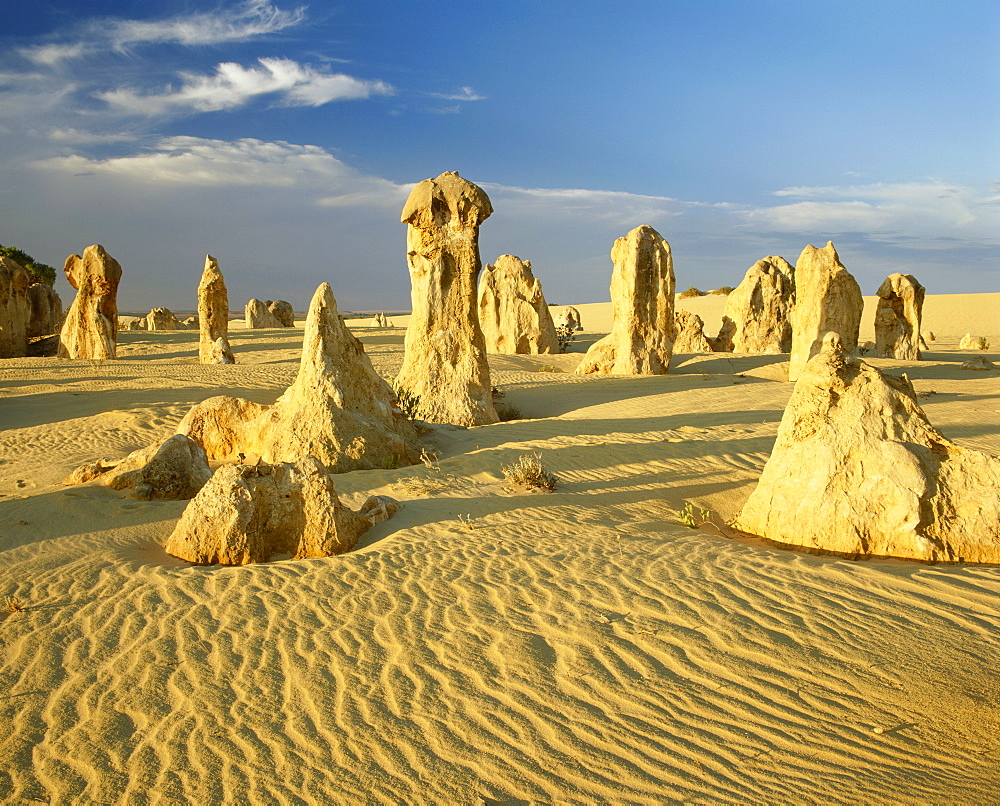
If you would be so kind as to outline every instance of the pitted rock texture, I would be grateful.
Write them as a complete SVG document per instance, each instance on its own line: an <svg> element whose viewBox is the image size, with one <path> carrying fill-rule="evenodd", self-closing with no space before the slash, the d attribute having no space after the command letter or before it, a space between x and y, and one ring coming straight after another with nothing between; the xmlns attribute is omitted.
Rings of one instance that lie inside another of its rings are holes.
<svg viewBox="0 0 1000 806"><path fill-rule="evenodd" d="M117 330L117 290L122 274L121 266L97 243L86 248L82 256L74 254L67 258L64 268L66 278L77 294L65 318L61 332L58 355L62 358L100 360L116 358Z"/></svg>
<svg viewBox="0 0 1000 806"><path fill-rule="evenodd" d="M533 354L556 353L559 349L554 322L545 301L540 281L533 275L530 261L522 261L514 255L501 255L494 264L486 266L480 279L478 308L480 322L488 352L503 354Z"/></svg>
<svg viewBox="0 0 1000 806"><path fill-rule="evenodd" d="M893 273L887 277L878 290L878 300L875 318L875 331L876 353L879 357L910 361L920 360L920 329L925 292L924 287L910 274Z"/></svg>
<svg viewBox="0 0 1000 806"><path fill-rule="evenodd" d="M746 354L774 354L790 352L792 342L791 311L795 298L795 269L781 256L767 256L750 267L740 285L728 295L722 322L716 341L716 350Z"/></svg>

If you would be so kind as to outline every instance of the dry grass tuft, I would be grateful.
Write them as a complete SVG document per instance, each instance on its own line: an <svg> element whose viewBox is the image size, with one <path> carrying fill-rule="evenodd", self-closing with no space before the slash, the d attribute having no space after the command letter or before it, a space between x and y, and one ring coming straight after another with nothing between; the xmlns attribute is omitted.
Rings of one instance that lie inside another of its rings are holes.
<svg viewBox="0 0 1000 806"><path fill-rule="evenodd" d="M501 468L503 475L511 483L529 489L545 489L551 491L555 489L558 480L554 475L548 472L542 463L540 453L524 454L514 462Z"/></svg>
<svg viewBox="0 0 1000 806"><path fill-rule="evenodd" d="M16 597L7 596L4 600L7 611L11 613L23 613L25 609L20 599Z"/></svg>

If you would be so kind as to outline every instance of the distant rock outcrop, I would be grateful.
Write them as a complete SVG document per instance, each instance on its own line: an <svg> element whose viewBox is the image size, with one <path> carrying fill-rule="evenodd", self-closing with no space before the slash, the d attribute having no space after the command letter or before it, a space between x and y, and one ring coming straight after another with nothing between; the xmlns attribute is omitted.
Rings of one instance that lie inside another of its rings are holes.
<svg viewBox="0 0 1000 806"><path fill-rule="evenodd" d="M965 362L960 365L961 369L977 371L988 371L997 369L997 366L983 356L976 356Z"/></svg>
<svg viewBox="0 0 1000 806"><path fill-rule="evenodd" d="M530 261L523 261L512 255L501 255L494 265L486 265L480 280L478 305L479 319L488 352L503 354L534 354L557 353L559 349L554 323L544 298L541 283L533 275Z"/></svg>
<svg viewBox="0 0 1000 806"><path fill-rule="evenodd" d="M776 442L757 485L734 523L739 529L794 546L852 555L896 557L932 561L1000 562L1000 458L953 444L931 425L917 403L913 387L905 376L887 375L846 353L837 334L829 333L822 341L822 350L804 367L779 426Z"/></svg>
<svg viewBox="0 0 1000 806"><path fill-rule="evenodd" d="M245 308L245 327L248 329L262 329L281 328L285 327L283 323L276 318L272 311L268 308L266 303L253 297L247 304Z"/></svg>
<svg viewBox="0 0 1000 806"><path fill-rule="evenodd" d="M122 274L121 266L97 243L86 248L82 256L74 254L67 258L64 268L66 278L77 294L65 318L61 332L58 353L61 358L99 360L114 359L116 355L117 329L117 290Z"/></svg>
<svg viewBox="0 0 1000 806"><path fill-rule="evenodd" d="M305 325L302 358L297 378L272 407L226 396L213 397L192 408L178 426L178 432L189 436L203 447L211 460L255 456L269 463L293 461L304 455L313 455L333 472L411 464L419 460L418 438L413 425L394 404L394 392L375 371L361 343L352 335L338 315L336 301L328 284L321 284L311 303Z"/></svg>
<svg viewBox="0 0 1000 806"><path fill-rule="evenodd" d="M27 335L29 339L47 336L58 333L62 320L62 306L61 299L52 286L47 283L41 282L30 286L27 291L27 297L30 311Z"/></svg>
<svg viewBox="0 0 1000 806"><path fill-rule="evenodd" d="M151 309L146 318L147 325L146 329L151 332L156 331L177 331L179 322L170 310L162 307Z"/></svg>
<svg viewBox="0 0 1000 806"><path fill-rule="evenodd" d="M706 353L714 352L712 346L704 333L704 323L699 315L684 309L676 309L674 317L675 321L676 337L671 351L675 354Z"/></svg>
<svg viewBox="0 0 1000 806"><path fill-rule="evenodd" d="M147 318L134 316L119 316L117 328L120 331L147 331Z"/></svg>
<svg viewBox="0 0 1000 806"><path fill-rule="evenodd" d="M419 400L418 415L428 422L473 426L499 422L492 400L491 382L484 337L477 315L476 283L482 267L478 244L479 226L493 211L486 192L453 172L446 172L435 178L416 184L404 206L400 220L407 225L407 257L411 283L412 312L406 334L403 363L395 385Z"/></svg>
<svg viewBox="0 0 1000 806"><path fill-rule="evenodd" d="M574 332L583 330L581 316L577 308L573 306L562 306L550 305L549 309L553 319L554 324L557 329L562 328L566 329L570 332Z"/></svg>
<svg viewBox="0 0 1000 806"><path fill-rule="evenodd" d="M892 273L888 276L877 291L878 301L875 319L875 331L876 353L879 357L918 362L921 358L919 347L922 310L926 289L910 274Z"/></svg>
<svg viewBox="0 0 1000 806"><path fill-rule="evenodd" d="M853 354L857 347L863 304L862 294L857 282L842 264L831 241L821 250L809 244L802 252L795 266L795 301L791 312L792 334L792 346L789 369L789 381L796 380L808 360L819 351L824 335L831 331L839 333L844 350Z"/></svg>
<svg viewBox="0 0 1000 806"><path fill-rule="evenodd" d="M728 295L720 330L716 340L717 351L749 354L774 354L790 352L792 343L791 311L795 298L795 269L781 256L767 256L750 267L740 285Z"/></svg>
<svg viewBox="0 0 1000 806"><path fill-rule="evenodd" d="M293 306L288 302L283 300L267 301L268 309L277 321L284 327L294 327L294 313Z"/></svg>
<svg viewBox="0 0 1000 806"><path fill-rule="evenodd" d="M267 561L277 555L289 555L295 559L328 557L344 553L355 546L359 537L390 509L386 503L392 500L372 496L359 513L352 511L340 502L333 483L320 462L311 455L292 463L231 465L220 468L185 510L166 544L167 553L194 563L207 564L241 565Z"/></svg>
<svg viewBox="0 0 1000 806"><path fill-rule="evenodd" d="M611 251L611 257L614 265L610 289L613 313L612 332L591 346L575 373L587 373L644 375L663 374L668 371L675 336L674 307L675 280L669 244L650 226L642 225L616 241Z"/></svg>
<svg viewBox="0 0 1000 806"><path fill-rule="evenodd" d="M390 327L390 323L384 311L376 314L371 325L376 328L385 328Z"/></svg>
<svg viewBox="0 0 1000 806"><path fill-rule="evenodd" d="M19 357L27 355L28 336L31 317L31 307L28 295L31 276L27 270L14 260L6 256L0 255L0 358Z"/></svg>
<svg viewBox="0 0 1000 806"><path fill-rule="evenodd" d="M227 288L217 260L210 255L206 255L205 265L198 289L199 362L209 364L232 364L236 363L228 341L229 305Z"/></svg>

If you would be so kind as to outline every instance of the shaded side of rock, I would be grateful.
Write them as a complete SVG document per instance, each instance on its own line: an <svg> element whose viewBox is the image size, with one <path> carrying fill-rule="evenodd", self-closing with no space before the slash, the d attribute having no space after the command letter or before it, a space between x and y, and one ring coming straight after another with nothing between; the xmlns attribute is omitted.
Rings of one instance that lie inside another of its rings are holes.
<svg viewBox="0 0 1000 806"><path fill-rule="evenodd" d="M0 358L21 357L27 355L29 326L31 318L31 308L28 297L31 274L15 260L0 254Z"/></svg>
<svg viewBox="0 0 1000 806"><path fill-rule="evenodd" d="M925 289L911 274L892 273L888 276L877 291L878 298L874 324L875 330L876 354L880 357L911 361L920 360L920 329Z"/></svg>
<svg viewBox="0 0 1000 806"><path fill-rule="evenodd" d="M305 457L295 462L263 466L233 465L222 467L188 506L166 544L167 553L195 563L237 565L268 561L275 555L291 555L295 558L328 557L349 551L371 524L370 520L342 505L330 478L319 461L312 457Z"/></svg>
<svg viewBox="0 0 1000 806"><path fill-rule="evenodd" d="M448 172L416 184L405 204L400 220L407 225L407 258L411 282L412 312L406 334L403 363L395 385L419 399L419 416L429 422L471 426L499 422L491 398L491 382L484 338L477 314L477 280L482 267L478 242L480 225L493 211L485 191L453 172Z"/></svg>
<svg viewBox="0 0 1000 806"><path fill-rule="evenodd" d="M485 266L479 285L478 314L488 352L503 354L541 354L559 352L554 322L545 301L540 281L533 276L530 261L523 261L512 255L501 255L494 265Z"/></svg>
<svg viewBox="0 0 1000 806"><path fill-rule="evenodd" d="M842 264L831 241L822 250L810 245L805 247L795 266L795 301L791 311L792 341L789 370L789 381L796 380L809 359L819 351L825 334L830 331L839 333L844 349L852 354L857 347L863 304L862 294L857 282Z"/></svg>
<svg viewBox="0 0 1000 806"><path fill-rule="evenodd" d="M781 256L766 256L749 268L739 286L728 295L721 327L715 343L718 351L748 354L774 354L790 352L792 343L791 311L795 298L795 269Z"/></svg>
<svg viewBox="0 0 1000 806"><path fill-rule="evenodd" d="M60 335L59 358L103 360L116 358L117 324L117 290L122 274L121 266L97 243L86 248L82 256L74 254L67 258L64 268L66 278L77 294L66 315Z"/></svg>
<svg viewBox="0 0 1000 806"><path fill-rule="evenodd" d="M1000 562L1000 458L953 444L929 423L907 378L884 374L845 352L836 334L828 334L821 350L803 369L779 426L776 443L759 481L736 520L737 528L794 546L852 555L870 555L938 561Z"/></svg>
<svg viewBox="0 0 1000 806"><path fill-rule="evenodd" d="M267 306L274 319L280 323L282 327L294 327L294 313L293 306L288 302L283 300L269 301Z"/></svg>
<svg viewBox="0 0 1000 806"><path fill-rule="evenodd" d="M29 339L47 336L58 333L62 320L62 304L59 296L51 285L43 282L29 286L27 293L28 303L30 311L27 335Z"/></svg>
<svg viewBox="0 0 1000 806"><path fill-rule="evenodd" d="M652 227L643 224L616 241L610 254L614 265L610 289L613 313L612 332L591 346L576 372L583 373L644 375L663 374L668 371L675 335L674 312L674 295L675 283L670 246Z"/></svg>

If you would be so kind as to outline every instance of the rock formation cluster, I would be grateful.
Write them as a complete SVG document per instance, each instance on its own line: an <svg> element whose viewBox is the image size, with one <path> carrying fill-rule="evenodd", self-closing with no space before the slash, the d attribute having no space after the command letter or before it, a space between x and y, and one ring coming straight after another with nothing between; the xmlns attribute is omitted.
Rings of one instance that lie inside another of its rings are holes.
<svg viewBox="0 0 1000 806"><path fill-rule="evenodd" d="M343 553L354 547L359 537L376 521L399 508L393 500L372 496L358 513L340 503L333 483L320 461L310 455L293 462L226 465L219 470L186 508L165 547L168 553L194 563L237 565L268 561L275 555L289 555L295 559L327 557Z"/></svg>
<svg viewBox="0 0 1000 806"><path fill-rule="evenodd" d="M116 358L117 330L117 290L122 274L121 266L98 243L85 248L82 256L74 254L67 258L64 268L66 278L77 294L65 318L60 335L58 355L63 358L101 360Z"/></svg>
<svg viewBox="0 0 1000 806"><path fill-rule="evenodd" d="M298 377L273 406L264 406L246 400L223 396L211 398L189 410L177 429L201 445L211 460L232 458L240 455L260 457L266 464L293 461L309 454L333 472L411 464L419 460L418 440L414 426L394 404L395 396L391 388L375 371L361 343L350 332L338 315L335 297L326 282L319 287L311 303L305 325L302 356Z"/></svg>
<svg viewBox="0 0 1000 806"><path fill-rule="evenodd" d="M387 328L391 326L390 321L384 312L381 312L376 314L371 325L376 328Z"/></svg>
<svg viewBox="0 0 1000 806"><path fill-rule="evenodd" d="M210 364L220 363L227 364L236 363L228 341L229 306L227 288L217 260L210 255L206 255L205 265L198 289L199 357L199 363Z"/></svg>
<svg viewBox="0 0 1000 806"><path fill-rule="evenodd" d="M31 306L28 298L30 279L30 273L18 263L9 257L0 255L0 359L27 355L28 334L31 317Z"/></svg>
<svg viewBox="0 0 1000 806"><path fill-rule="evenodd" d="M282 328L286 326L275 315L270 309L266 303L253 297L247 304L245 308L245 327L248 329L261 329Z"/></svg>
<svg viewBox="0 0 1000 806"><path fill-rule="evenodd" d="M713 347L704 334L704 323L699 315L684 309L677 309L674 314L676 337L671 351L675 354L702 353L709 353L713 351Z"/></svg>
<svg viewBox="0 0 1000 806"><path fill-rule="evenodd" d="M490 200L482 189L453 172L417 183L404 205L400 221L407 224L407 259L411 282L412 312L405 337L403 363L395 385L419 401L418 416L430 422L471 426L499 422L493 403L485 342L477 313L477 281L482 267L478 242L480 224L493 212Z"/></svg>
<svg viewBox="0 0 1000 806"><path fill-rule="evenodd" d="M512 255L501 255L493 265L487 265L483 271L479 286L478 313L488 352L503 354L533 354L556 353L559 349L554 322L544 298L541 283L533 275L530 261L523 261Z"/></svg>
<svg viewBox="0 0 1000 806"><path fill-rule="evenodd" d="M783 416L774 448L757 485L734 523L739 529L794 546L853 555L872 555L936 561L1000 562L1000 458L953 444L929 423L906 376L887 375L848 354L838 334L829 332L821 342L821 351L804 366Z"/></svg>
<svg viewBox="0 0 1000 806"><path fill-rule="evenodd" d="M781 256L767 256L750 267L741 283L728 296L720 330L716 339L716 349L725 352L753 354L773 354L790 352L792 344L791 310L795 299L795 269Z"/></svg>
<svg viewBox="0 0 1000 806"><path fill-rule="evenodd" d="M797 380L807 361L819 351L825 334L830 331L839 333L844 350L852 353L856 350L863 306L863 299L858 283L842 264L831 241L821 250L809 244L802 252L795 266L795 301L791 311L792 343L789 370L789 381Z"/></svg>
<svg viewBox="0 0 1000 806"><path fill-rule="evenodd" d="M156 331L177 331L180 323L169 309L162 307L158 307L150 310L146 317L146 330L151 332Z"/></svg>
<svg viewBox="0 0 1000 806"><path fill-rule="evenodd" d="M582 373L646 375L663 374L668 371L675 336L674 311L675 280L669 244L649 225L641 225L616 241L611 251L611 257L614 265L610 289L613 313L612 332L591 346L576 372Z"/></svg>
<svg viewBox="0 0 1000 806"><path fill-rule="evenodd" d="M894 273L888 276L877 291L878 300L875 318L875 331L876 353L879 357L910 361L920 361L920 329L925 289L911 274Z"/></svg>

